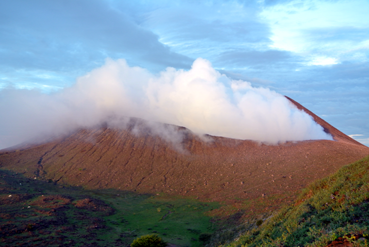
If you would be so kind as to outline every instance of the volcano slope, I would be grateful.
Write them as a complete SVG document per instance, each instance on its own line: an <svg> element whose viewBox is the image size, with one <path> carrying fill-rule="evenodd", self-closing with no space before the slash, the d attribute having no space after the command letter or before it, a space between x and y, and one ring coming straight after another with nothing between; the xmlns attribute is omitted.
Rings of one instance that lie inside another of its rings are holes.
<svg viewBox="0 0 369 247"><path fill-rule="evenodd" d="M56 183L81 186L91 189L113 188L123 190L135 191L141 193L154 193L163 192L170 195L180 195L193 197L202 200L218 201L235 204L240 201L267 198L281 198L288 193L293 194L313 181L328 176L344 165L354 162L369 155L369 148L357 142L336 129L296 102L290 99L292 103L312 116L328 133L332 134L334 141L325 140L290 142L278 145L267 145L247 140L239 140L210 136L204 141L185 128L162 125L166 128L176 128L183 136L182 141L174 145L151 133L149 129L137 135L134 130L137 126L144 126L144 121L132 119L128 128L120 130L105 127L80 130L63 138L46 143L12 151L4 150L0 153L0 167L18 172L33 178L52 180Z"/></svg>

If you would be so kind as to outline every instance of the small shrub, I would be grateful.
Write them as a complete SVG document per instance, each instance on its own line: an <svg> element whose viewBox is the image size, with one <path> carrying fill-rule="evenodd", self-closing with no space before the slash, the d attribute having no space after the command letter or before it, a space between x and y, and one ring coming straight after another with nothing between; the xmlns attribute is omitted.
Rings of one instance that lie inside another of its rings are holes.
<svg viewBox="0 0 369 247"><path fill-rule="evenodd" d="M159 236L153 234L151 235L145 235L138 238L134 240L130 246L133 247L163 247L167 246L167 243L160 238Z"/></svg>
<svg viewBox="0 0 369 247"><path fill-rule="evenodd" d="M26 228L29 232L30 231L34 230L34 225L32 224L27 224Z"/></svg>
<svg viewBox="0 0 369 247"><path fill-rule="evenodd" d="M204 244L208 243L211 237L211 234L203 233L204 234L200 234L199 238L199 242L200 241Z"/></svg>
<svg viewBox="0 0 369 247"><path fill-rule="evenodd" d="M256 223L257 227L258 226L262 225L263 221L264 220L258 220Z"/></svg>

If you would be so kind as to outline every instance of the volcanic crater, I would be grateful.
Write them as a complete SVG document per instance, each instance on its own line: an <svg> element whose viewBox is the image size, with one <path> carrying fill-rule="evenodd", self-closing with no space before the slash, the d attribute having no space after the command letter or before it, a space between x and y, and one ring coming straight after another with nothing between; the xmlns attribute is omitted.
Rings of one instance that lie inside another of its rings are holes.
<svg viewBox="0 0 369 247"><path fill-rule="evenodd" d="M237 140L223 137L209 136L204 140L183 127L176 127L184 136L179 147L174 146L158 136L151 134L149 129L137 135L133 130L137 125L145 127L145 121L131 118L129 127L125 129L116 129L105 127L79 130L67 136L45 143L12 150L1 150L0 155L0 168L9 169L33 178L49 180L59 184L79 185L89 189L113 188L141 193L154 193L163 192L167 194L189 196L198 199L232 203L245 199L252 199L282 195L288 192L294 193L313 181L328 176L343 166L369 155L369 148L359 143L341 132L293 100L287 97L296 107L306 112L332 136L334 140L317 140L282 143L278 145L268 145L248 140Z"/></svg>

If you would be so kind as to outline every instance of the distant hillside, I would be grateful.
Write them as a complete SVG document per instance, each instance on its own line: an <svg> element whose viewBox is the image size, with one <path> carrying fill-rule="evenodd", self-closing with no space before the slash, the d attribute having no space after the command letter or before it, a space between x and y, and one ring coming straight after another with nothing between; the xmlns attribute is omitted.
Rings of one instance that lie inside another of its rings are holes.
<svg viewBox="0 0 369 247"><path fill-rule="evenodd" d="M61 138L42 144L19 147L15 150L0 150L0 169L13 171L35 181L43 180L60 186L70 185L99 190L111 189L135 192L139 194L150 193L174 198L179 195L189 198L195 198L207 203L211 201L220 202L222 207L211 210L208 216L219 219L219 231L213 235L210 241L216 241L218 234L229 225L236 226L242 224L246 220L256 220L272 213L296 199L297 193L313 182L333 174L345 165L352 163L369 155L369 148L357 142L332 126L296 102L291 99L292 103L312 116L334 140L315 140L281 143L277 145L267 145L249 140L241 140L212 136L202 139L186 128L160 124L160 130L168 129L183 136L175 142L170 142L167 138L159 136L152 132L145 121L132 118L126 129L114 129L102 126L91 129L82 129ZM338 185L327 194L332 201L321 200L326 204L320 207L312 203L297 207L297 213L288 214L290 218L282 219L289 212L293 212L294 207L286 209L271 223L265 223L264 230L255 231L240 238L234 245L249 243L258 246L268 240L272 246L280 242L284 246L295 246L294 241L310 243L314 241L325 241L327 236L334 241L330 231L337 231L337 237L347 236L349 230L340 233L340 225L333 220L328 208L335 200L348 201L347 207L357 211L353 202L356 191L350 192L343 199ZM356 212L353 217L348 209L333 206L334 212L347 211L345 220L362 220ZM356 164L358 179L365 176L365 171ZM298 224L293 223L293 214L300 218L299 213L305 214ZM305 196L301 196L301 205L311 198L308 190ZM360 228L353 236L366 237L364 230ZM319 223L321 216L331 217L323 223ZM316 188L312 187L311 196L315 195ZM142 131L138 135L136 130L139 125ZM235 232L231 232L227 239L233 236ZM365 206L364 199L359 204ZM363 182L358 188L365 187ZM279 218L281 223L275 223ZM305 234L307 228L310 232ZM367 163L367 159L361 162Z"/></svg>
<svg viewBox="0 0 369 247"><path fill-rule="evenodd" d="M225 246L318 246L369 246L369 156L364 158L364 159L342 168L335 174L316 182L304 189L295 202L291 205L281 210L271 218L264 222L260 221L261 226L248 232Z"/></svg>
<svg viewBox="0 0 369 247"><path fill-rule="evenodd" d="M224 202L232 207L233 212L241 211L254 213L261 208L272 212L288 200L292 200L297 192L315 180L323 178L335 172L344 165L349 164L369 155L369 148L356 142L321 119L311 112L291 100L295 105L309 114L322 125L326 132L331 133L335 141L317 140L282 143L278 145L267 145L248 140L238 140L208 135L207 142L185 128L161 124L162 129L168 128L181 134L183 138L174 144L152 133L148 127L145 131L145 120L132 119L126 129L114 129L103 127L92 129L83 129L62 138L47 143L20 148L16 150L3 150L0 154L0 167L20 173L30 178L49 180L55 183L82 186L89 189L105 189L109 188L147 193L163 192L169 195L181 195L208 201ZM248 205L256 205L254 200L263 200L257 208L245 210L245 200L253 200ZM141 126L144 131L138 135L135 131L136 126Z"/></svg>
<svg viewBox="0 0 369 247"><path fill-rule="evenodd" d="M158 137L149 134L137 136L129 130L106 129L82 130L62 139L24 149L0 153L0 166L26 175L65 184L78 185L93 189L112 188L135 191L144 193L161 191L170 194L178 194L220 201L231 200L238 198L257 198L266 195L270 196L283 193L287 191L297 191L313 181L324 177L336 171L341 167L364 157L369 154L369 147L344 142L323 140L288 143L277 145L265 145L250 141L244 141L218 137L211 137L212 142L204 142L187 130L186 137L181 144L184 151L178 151L170 144Z"/></svg>

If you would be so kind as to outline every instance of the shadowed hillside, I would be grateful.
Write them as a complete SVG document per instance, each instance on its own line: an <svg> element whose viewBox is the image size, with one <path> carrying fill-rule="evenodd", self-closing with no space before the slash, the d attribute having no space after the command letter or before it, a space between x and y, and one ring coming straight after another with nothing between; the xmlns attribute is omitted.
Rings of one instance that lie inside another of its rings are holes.
<svg viewBox="0 0 369 247"><path fill-rule="evenodd" d="M159 235L173 247L180 246L189 246L198 247L203 246L203 236L208 236L216 229L210 217L203 213L218 207L218 203L205 203L178 197L174 198L163 195L140 194L112 189L106 190L85 190L71 186L61 186L45 181L26 178L22 175L0 169L0 246L104 246L109 246L129 247L133 240L139 236L154 233Z"/></svg>
<svg viewBox="0 0 369 247"><path fill-rule="evenodd" d="M278 145L264 145L253 141L232 139L219 137L210 137L211 141L202 140L185 128L178 128L184 135L182 142L175 147L157 136L150 134L149 130L137 136L132 130L135 125L145 125L143 120L132 119L129 127L123 131L108 128L86 129L78 131L64 138L47 143L13 151L3 151L0 155L0 166L36 178L50 179L57 183L79 185L92 189L112 188L135 191L144 193L161 191L170 194L178 194L216 201L236 202L241 199L251 199L276 196L290 192L294 193L313 181L325 177L334 172L344 165L351 163L369 154L369 148L359 144L307 110L302 108L308 113L330 133L336 141L321 140L315 141L289 142Z"/></svg>

